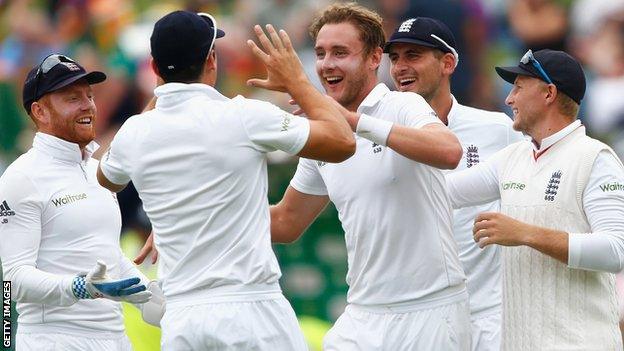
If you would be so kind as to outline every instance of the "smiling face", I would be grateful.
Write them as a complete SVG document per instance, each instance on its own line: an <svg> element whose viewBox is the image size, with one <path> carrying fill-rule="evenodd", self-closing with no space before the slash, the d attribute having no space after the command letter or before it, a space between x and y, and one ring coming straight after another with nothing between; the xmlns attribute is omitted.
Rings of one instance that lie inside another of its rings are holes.
<svg viewBox="0 0 624 351"><path fill-rule="evenodd" d="M523 132L529 135L534 136L540 122L543 118L544 111L546 106L545 97L547 94L546 83L536 78L519 75L515 79L513 87L506 99L505 103L512 108L513 116L513 129Z"/></svg>
<svg viewBox="0 0 624 351"><path fill-rule="evenodd" d="M92 90L89 84L85 80L81 80L68 86L47 94L37 102L33 104L33 112L36 116L39 131L52 135L70 142L77 143L82 149L95 138L95 123L97 110L94 101ZM35 104L41 105L35 108Z"/></svg>
<svg viewBox="0 0 624 351"><path fill-rule="evenodd" d="M443 72L444 68L444 64L442 59L443 55L438 50L410 43L402 43L398 42L391 45L389 49L389 58L391 62L391 75L398 90L418 93L429 102L436 96L439 91L444 77Z"/></svg>
<svg viewBox="0 0 624 351"><path fill-rule="evenodd" d="M325 24L319 31L316 40L315 50L316 54L316 71L328 95L332 97L347 109L354 111L373 88L377 82L376 73L381 57L381 48L377 48L370 53L366 53L365 46L361 39L357 28L349 22Z"/></svg>

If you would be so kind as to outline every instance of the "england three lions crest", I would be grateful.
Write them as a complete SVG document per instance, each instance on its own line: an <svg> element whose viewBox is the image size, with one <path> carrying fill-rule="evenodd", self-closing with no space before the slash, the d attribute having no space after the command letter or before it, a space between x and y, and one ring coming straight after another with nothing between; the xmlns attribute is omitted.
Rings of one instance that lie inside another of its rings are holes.
<svg viewBox="0 0 624 351"><path fill-rule="evenodd" d="M560 169L557 171L552 173L551 177L546 187L544 200L548 201L553 202L558 191L559 186L561 182L562 173Z"/></svg>
<svg viewBox="0 0 624 351"><path fill-rule="evenodd" d="M478 147L474 145L471 145L467 147L466 154L466 158L467 168L469 168L479 163L479 156Z"/></svg>

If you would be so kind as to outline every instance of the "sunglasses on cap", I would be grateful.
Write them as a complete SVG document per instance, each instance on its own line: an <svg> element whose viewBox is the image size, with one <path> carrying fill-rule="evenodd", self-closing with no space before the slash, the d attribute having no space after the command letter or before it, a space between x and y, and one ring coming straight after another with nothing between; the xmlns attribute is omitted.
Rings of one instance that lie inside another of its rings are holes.
<svg viewBox="0 0 624 351"><path fill-rule="evenodd" d="M38 94L39 86L41 77L49 72L53 68L59 64L64 63L71 69L72 63L75 67L75 70L80 70L79 66L76 66L74 61L66 56L58 54L52 54L45 58L38 67L37 72L35 76L35 92L34 97L37 98Z"/></svg>
<svg viewBox="0 0 624 351"><path fill-rule="evenodd" d="M552 80L545 71L542 66L539 62L534 56L532 52L533 51L529 49L523 56L520 61L521 63L529 65L528 64L530 63L537 70L544 80L550 84L554 84Z"/></svg>

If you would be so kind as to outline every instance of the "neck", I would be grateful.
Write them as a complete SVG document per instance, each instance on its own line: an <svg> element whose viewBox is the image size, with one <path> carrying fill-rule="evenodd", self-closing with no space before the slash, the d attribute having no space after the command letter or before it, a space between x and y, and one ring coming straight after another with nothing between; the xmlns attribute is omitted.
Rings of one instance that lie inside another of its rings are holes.
<svg viewBox="0 0 624 351"><path fill-rule="evenodd" d="M452 107L453 101L450 91L448 87L442 89L429 101L427 101L432 108L437 114L439 119L446 125L448 125L448 116Z"/></svg>
<svg viewBox="0 0 624 351"><path fill-rule="evenodd" d="M378 83L377 77L375 76L366 83L360 91L357 98L350 104L343 106L348 110L352 112L356 112L358 107L360 106L363 101L370 93L375 87Z"/></svg>
<svg viewBox="0 0 624 351"><path fill-rule="evenodd" d="M543 119L541 123L537 124L532 131L527 132L532 138L533 142L536 146L540 147L543 139L547 138L560 131L569 125L573 122L568 117L564 116L557 112L551 112L550 114L546 114Z"/></svg>

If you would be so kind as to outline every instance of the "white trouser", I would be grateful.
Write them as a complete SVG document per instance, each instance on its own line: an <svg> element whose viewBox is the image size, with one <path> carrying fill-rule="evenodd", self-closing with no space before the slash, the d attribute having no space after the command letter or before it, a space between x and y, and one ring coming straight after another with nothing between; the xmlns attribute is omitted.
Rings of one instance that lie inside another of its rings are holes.
<svg viewBox="0 0 624 351"><path fill-rule="evenodd" d="M488 313L474 315L472 317L471 323L472 331L472 351L500 351L501 345L501 311L499 310Z"/></svg>
<svg viewBox="0 0 624 351"><path fill-rule="evenodd" d="M125 334L121 334L117 337L103 338L84 337L73 335L54 333L21 333L18 326L16 337L16 351L82 351L86 350L93 351L133 351L129 340Z"/></svg>
<svg viewBox="0 0 624 351"><path fill-rule="evenodd" d="M304 351L308 349L294 312L287 300L280 293L274 298L256 301L208 303L186 306L168 306L161 322L162 337L161 344L163 351L176 351L199 350L203 351L220 350L233 351L237 350Z"/></svg>
<svg viewBox="0 0 624 351"><path fill-rule="evenodd" d="M468 300L461 301L426 309L420 309L412 311L382 313L358 306L348 305L345 310L324 338L323 347L324 351L366 351L373 350L378 351L419 351L423 350L432 351L470 351L470 326Z"/></svg>

